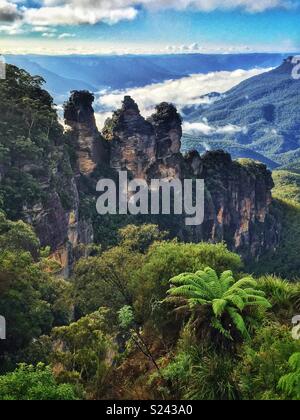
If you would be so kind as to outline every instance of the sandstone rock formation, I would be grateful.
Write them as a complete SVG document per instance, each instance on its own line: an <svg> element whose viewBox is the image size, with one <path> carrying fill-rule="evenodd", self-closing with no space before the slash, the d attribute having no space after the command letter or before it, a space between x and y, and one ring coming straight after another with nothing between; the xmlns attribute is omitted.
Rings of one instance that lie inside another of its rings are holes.
<svg viewBox="0 0 300 420"><path fill-rule="evenodd" d="M156 112L146 121L141 115L135 102L130 98L126 96L122 108L114 113L113 118L108 121L103 132L105 137L111 144L110 160L112 168L119 169L127 169L135 177L143 178L150 182L151 179L164 178L172 179L197 178L204 179L206 187L205 214L205 220L202 226L193 228L186 228L182 219L178 218L176 234L184 240L189 241L199 241L204 240L214 242L226 241L230 248L245 256L251 256L257 258L265 251L274 249L278 242L278 226L269 211L272 199L271 191L274 186L271 173L265 165L248 160L232 161L230 155L224 152L208 152L202 157L196 151L192 151L185 156L180 153L182 130L181 118L173 105L163 103L156 108Z"/></svg>
<svg viewBox="0 0 300 420"><path fill-rule="evenodd" d="M205 208L205 220L201 226L187 227L184 222L185 215L175 216L139 217L139 223L157 223L165 230L169 230L172 235L187 241L226 241L230 248L247 257L251 256L257 258L267 250L272 250L278 244L278 225L270 214L272 181L271 174L265 166L251 161L233 161L229 155L223 152L210 152L203 156L193 151L184 156L180 153L182 132L181 118L174 106L166 103L158 105L153 115L147 120L141 115L137 105L131 97L125 97L122 107L106 122L102 136L96 126L93 105L94 96L86 91L74 91L65 105L65 115L66 133L60 124L50 95L41 87L41 83L34 78L29 83L30 77L15 67L8 66L7 88L1 93L6 105L1 107L2 115L1 135L3 146L0 151L0 199L2 208L11 220L22 219L33 225L43 247L49 246L54 258L62 264L66 277L76 257L89 253L89 246L97 235L97 243L102 241L101 235L111 234L111 220L96 214L96 183L100 177L116 177L120 169L130 171L132 177L145 179L148 183L153 179L176 179L204 178L206 187ZM20 102L30 104L21 111ZM12 127L11 109L15 110ZM96 224L106 223L105 228Z"/></svg>
<svg viewBox="0 0 300 420"><path fill-rule="evenodd" d="M66 125L72 129L72 133L76 142L77 147L78 167L80 174L87 176L91 174L95 169L98 163L107 159L107 152L106 145L99 133L96 125L94 113L92 106L95 97L90 93L85 91L73 91L69 100L65 105L65 109L64 116Z"/></svg>
<svg viewBox="0 0 300 420"><path fill-rule="evenodd" d="M107 140L110 141L110 161L111 167L117 170L126 169L134 173L136 177L142 177L148 167L155 161L156 155L156 139L154 130L152 125L141 116L137 104L129 97L125 97L123 103L122 108L114 113L111 119L107 120L104 131L104 134Z"/></svg>

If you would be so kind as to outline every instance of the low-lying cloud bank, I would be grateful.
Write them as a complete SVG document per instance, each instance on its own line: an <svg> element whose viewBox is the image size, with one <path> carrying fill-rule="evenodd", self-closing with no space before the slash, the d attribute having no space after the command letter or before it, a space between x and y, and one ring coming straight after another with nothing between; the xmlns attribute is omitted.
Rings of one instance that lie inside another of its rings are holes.
<svg viewBox="0 0 300 420"><path fill-rule="evenodd" d="M227 126L217 127L209 125L207 121L201 121L203 122L194 123L184 122L183 127L183 131L187 134L198 136L197 135L211 136L216 134L225 135L231 135L240 133L247 134L248 130L244 125L243 127L231 124L225 125Z"/></svg>
<svg viewBox="0 0 300 420"><path fill-rule="evenodd" d="M154 110L156 105L162 102L169 102L174 104L180 111L187 106L208 105L216 99L205 96L212 92L224 93L236 85L249 78L270 70L270 69L255 69L249 70L236 70L232 72L223 71L204 74L196 74L176 80L170 80L163 83L153 84L140 88L109 92L100 92L96 101L97 121L99 128L103 127L105 119L111 115L111 112L119 108L125 95L129 95L133 97L138 104L143 115L148 117ZM194 130L198 127L194 126L188 128ZM202 125L197 128L205 129Z"/></svg>

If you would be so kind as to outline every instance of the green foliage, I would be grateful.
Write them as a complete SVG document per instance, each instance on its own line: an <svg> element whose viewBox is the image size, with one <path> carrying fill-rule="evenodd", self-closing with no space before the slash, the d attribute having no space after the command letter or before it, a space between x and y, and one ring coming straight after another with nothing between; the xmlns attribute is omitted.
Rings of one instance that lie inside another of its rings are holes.
<svg viewBox="0 0 300 420"><path fill-rule="evenodd" d="M68 384L57 384L50 367L40 364L35 367L31 365L21 364L15 371L0 377L0 400L69 400L76 400L77 398L74 388Z"/></svg>
<svg viewBox="0 0 300 420"><path fill-rule="evenodd" d="M12 251L26 251L30 252L33 257L37 256L40 245L38 240L31 226L28 225L21 221L16 222L12 222L6 219L6 218L2 212L0 212L0 248Z"/></svg>
<svg viewBox="0 0 300 420"><path fill-rule="evenodd" d="M122 245L128 247L134 251L137 251L142 253L146 253L151 245L155 242L164 240L167 236L167 232L161 232L158 227L159 226L149 224L139 226L133 225L129 225L119 230L119 235Z"/></svg>
<svg viewBox="0 0 300 420"><path fill-rule="evenodd" d="M52 178L52 168L57 165L58 156L54 151L54 147L63 144L63 130L58 120L51 96L42 88L43 79L39 77L33 77L24 71L13 66L7 65L7 78L0 81L0 112L1 116L0 127L1 144L0 149L0 163L3 172L0 184L0 200L1 206L10 218L15 220L24 216L24 208L31 206L45 199L41 179Z"/></svg>
<svg viewBox="0 0 300 420"><path fill-rule="evenodd" d="M107 311L103 309L100 310L80 319L79 321L72 323L68 326L56 328L53 331L51 337L54 343L54 350L52 354L52 364L60 366L59 378L64 382L69 382L77 384L83 384L89 392L95 393L99 397L101 397L106 376L114 355L114 346L108 334L106 319Z"/></svg>
<svg viewBox="0 0 300 420"><path fill-rule="evenodd" d="M189 325L184 328L180 341L179 340L175 355L167 365L162 369L161 374L170 386L168 390L170 398L194 400L235 400L239 398L239 394L238 387L235 381L234 372L236 360L233 354L221 352L217 352L215 348L198 342Z"/></svg>
<svg viewBox="0 0 300 420"><path fill-rule="evenodd" d="M289 171L281 170L279 171L274 171L272 175L275 185L273 192L274 196L280 199L285 200L293 200L300 203L300 174L291 172Z"/></svg>
<svg viewBox="0 0 300 420"><path fill-rule="evenodd" d="M298 256L300 247L300 226L299 222L300 212L300 176L297 172L285 171L273 171L273 178L276 184L273 193L274 199L271 210L276 219L280 222L279 236L280 242L275 253L273 251L263 255L259 264L253 263L249 266L249 270L253 271L260 276L267 273L272 273L290 280L295 280L299 276L300 268L299 260Z"/></svg>
<svg viewBox="0 0 300 420"><path fill-rule="evenodd" d="M106 251L99 256L80 260L75 269L74 278L74 299L76 307L77 316L85 315L94 311L101 307L106 307L112 309L115 313L123 306L132 304L131 282L135 272L141 264L143 259L141 255L133 252L126 247L119 246Z"/></svg>
<svg viewBox="0 0 300 420"><path fill-rule="evenodd" d="M119 319L119 323L120 327L124 329L128 329L133 325L134 321L134 317L133 310L131 306L124 306L124 307L120 309L118 313Z"/></svg>
<svg viewBox="0 0 300 420"><path fill-rule="evenodd" d="M275 199L272 206L272 212L276 218L276 219L280 221L281 227L279 232L280 236L280 242L275 253L272 251L262 256L259 264L253 262L248 268L250 270L258 275L263 275L267 273L272 273L276 275L293 281L298 278L300 270L300 263L298 258L300 246L300 226L299 222L300 208L300 204L294 201Z"/></svg>
<svg viewBox="0 0 300 420"><path fill-rule="evenodd" d="M271 276L265 276L258 280L259 289L265 292L267 298L272 305L272 311L274 315L274 320L279 320L288 324L292 318L296 313L300 313L300 283L291 283L282 279Z"/></svg>
<svg viewBox="0 0 300 420"><path fill-rule="evenodd" d="M300 352L292 355L289 360L289 364L292 372L286 375L281 378L278 385L279 389L286 393L286 395L294 400L300 400Z"/></svg>
<svg viewBox="0 0 300 420"><path fill-rule="evenodd" d="M278 386L280 379L285 375L290 373L289 359L292 355L300 350L300 342L292 339L291 328L277 323L272 323L259 330L252 341L244 345L240 353L241 360L236 369L236 376L240 387L240 391L244 399L249 400L277 400L286 399L286 393L281 390Z"/></svg>
<svg viewBox="0 0 300 420"><path fill-rule="evenodd" d="M250 338L244 317L247 309L251 307L258 308L270 308L271 306L265 297L265 293L257 289L258 284L252 277L247 277L237 281L235 280L231 271L224 271L219 278L217 274L212 268L206 268L203 271L199 271L194 274L190 273L185 273L171 279L170 282L172 286L169 290L167 301L174 303L179 306L179 310L187 306L195 317L199 316L198 312L201 312L201 308L205 310L212 327L216 329L227 338L233 339L232 334L234 329L241 334L242 337L248 339ZM230 318L230 324L225 326L224 323ZM185 304L182 308L182 302Z"/></svg>
<svg viewBox="0 0 300 420"><path fill-rule="evenodd" d="M0 241L1 245L0 256L0 312L6 319L8 327L7 340L0 342L1 354L0 361L12 358L12 363L18 352L28 346L33 339L37 339L41 335L50 332L53 326L68 322L71 311L71 304L68 300L71 285L61 279L53 278L50 274L43 271L39 261L35 261L33 257L39 255L39 243L31 228L22 222L8 222L0 212Z"/></svg>
<svg viewBox="0 0 300 420"><path fill-rule="evenodd" d="M224 244L220 244L214 245L205 243L193 244L185 244L174 241L154 244L149 250L144 262L140 269L137 277L134 277L134 287L133 287L135 306L138 318L146 320L150 317L153 312L154 305L164 299L169 288L169 279L186 271L195 272L209 266L215 267L216 271L220 273L230 268L235 274L242 268L242 263L239 256L229 251Z"/></svg>
<svg viewBox="0 0 300 420"><path fill-rule="evenodd" d="M191 374L184 398L184 399L197 400L234 400L238 399L238 394L234 380L234 375L233 375L235 363L234 359L228 355L221 355L212 350L211 352L208 351L203 354L198 348L191 349L192 357L192 361Z"/></svg>

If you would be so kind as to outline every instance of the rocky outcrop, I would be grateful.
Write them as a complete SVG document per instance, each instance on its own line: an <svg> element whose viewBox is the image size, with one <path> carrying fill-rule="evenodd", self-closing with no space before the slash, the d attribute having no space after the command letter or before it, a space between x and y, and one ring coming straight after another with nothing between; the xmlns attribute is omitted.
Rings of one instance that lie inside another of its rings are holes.
<svg viewBox="0 0 300 420"><path fill-rule="evenodd" d="M196 167L197 175L205 180L206 189L205 220L201 228L201 235L202 239L214 242L225 241L231 249L235 250L246 258L250 256L258 259L265 251L274 249L278 243L279 237L278 227L276 221L269 213L272 198L271 191L274 186L271 173L264 164L248 160L232 161L230 155L222 151L208 152L200 159L195 152L193 171Z"/></svg>
<svg viewBox="0 0 300 420"><path fill-rule="evenodd" d="M105 142L99 133L97 128L92 104L94 100L94 96L90 93L85 91L74 91L65 106L64 116L66 125L71 128L73 137L76 143L77 148L78 166L79 173L85 176L89 176L96 168L97 164L108 159L108 151Z"/></svg>
<svg viewBox="0 0 300 420"><path fill-rule="evenodd" d="M180 153L181 146L182 130L182 120L175 107L171 104L166 103L162 103L156 107L156 111L148 120L151 124L154 129L155 133L156 141L156 159L164 159L172 156L176 154Z"/></svg>
<svg viewBox="0 0 300 420"><path fill-rule="evenodd" d="M110 143L110 163L111 167L117 170L126 169L134 173L136 177L142 177L146 170L156 160L156 138L154 129L150 122L146 121L140 114L137 104L128 96L123 100L122 108L114 113L111 119L107 120L103 134Z"/></svg>
<svg viewBox="0 0 300 420"><path fill-rule="evenodd" d="M131 98L126 97L121 109L115 112L112 119L108 121L103 132L105 137L111 144L110 158L111 166L118 170L122 169L130 171L134 177L143 178L149 182L153 179L162 178L174 179L195 178L204 179L206 188L205 209L205 219L203 225L193 228L185 228L183 218L178 217L176 222L177 228L176 235L187 241L204 241L216 242L225 241L229 247L244 256L257 258L267 250L271 250L275 248L278 242L278 225L269 212L272 199L271 192L274 185L272 179L271 173L265 165L249 160L232 161L230 155L222 151L210 152L201 157L197 151L191 151L185 157L180 153L182 130L182 121L174 105L163 103L156 108L156 112L146 121L140 114L138 107Z"/></svg>
<svg viewBox="0 0 300 420"><path fill-rule="evenodd" d="M153 179L162 178L170 180L176 179L204 178L206 187L204 223L200 226L186 228L184 215L164 217L160 215L155 219L139 217L139 222L156 222L173 235L187 241L226 241L230 248L245 256L259 257L264 251L276 247L278 240L278 225L269 212L273 183L270 173L264 165L249 161L233 161L229 155L223 152L211 152L202 156L192 151L185 156L181 154L182 120L174 106L166 103L158 105L153 115L147 120L141 115L137 105L131 97L125 97L122 107L106 122L102 136L96 126L93 104L94 96L86 91L74 91L65 105L65 132L60 124L50 95L42 89L38 81L13 66L8 66L1 110L0 197L1 208L10 220L24 219L34 227L42 247L49 247L54 259L61 263L64 274L68 275L75 259L87 254L94 239L93 229L101 216L96 215L96 183L100 177L117 177L117 170L129 170L132 177L144 179L149 182ZM100 243L102 230L98 228L95 232ZM23 110L20 104L25 101L27 105ZM291 66L290 59L284 65ZM10 125L14 114L14 126Z"/></svg>
<svg viewBox="0 0 300 420"><path fill-rule="evenodd" d="M50 247L52 258L60 264L62 268L61 274L68 278L71 271L77 249L81 245L87 245L93 242L93 234L92 227L90 222L82 219L79 214L80 200L77 180L74 176L68 156L64 152L63 146L55 148L55 158L51 159L53 167L45 170L46 176L39 179L39 183L42 189L42 195L43 199L31 206L25 205L23 207L24 220L33 226L40 241L42 247ZM28 167L23 169L26 173L30 174L32 169Z"/></svg>
<svg viewBox="0 0 300 420"><path fill-rule="evenodd" d="M131 97L125 97L121 108L113 113L112 117L107 120L101 137L96 127L92 105L93 96L85 92L74 92L66 105L65 116L66 123L71 127L74 144L78 145L77 150L78 164L81 176L90 177L94 170L105 165L116 171L123 170L129 171L133 177L148 180L166 178L170 180L198 178L205 180L205 219L201 226L185 227L184 216L175 216L171 223L171 233L186 241L203 241L216 242L225 241L231 249L238 252L245 257L259 258L265 251L274 249L278 242L278 225L269 212L272 199L271 192L273 185L271 174L265 165L247 160L233 161L229 154L222 151L210 152L201 157L197 151L191 151L186 156L181 155L182 121L175 107L171 104L163 103L157 106L154 114L148 120L142 116L137 105ZM164 228L170 229L165 224L166 218L159 218L154 220Z"/></svg>

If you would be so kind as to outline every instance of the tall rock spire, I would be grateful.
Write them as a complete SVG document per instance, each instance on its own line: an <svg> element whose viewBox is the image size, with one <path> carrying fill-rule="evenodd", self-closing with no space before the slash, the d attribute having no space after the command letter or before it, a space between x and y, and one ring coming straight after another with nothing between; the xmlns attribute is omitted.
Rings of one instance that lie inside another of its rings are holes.
<svg viewBox="0 0 300 420"><path fill-rule="evenodd" d="M126 170L130 171L137 177L142 177L147 169L156 159L156 140L154 130L151 124L144 119L141 115L138 106L131 97L126 96L123 101L121 109L115 112L111 118L107 120L103 132L103 134L108 141L110 141L111 149L110 160L112 168L119 170Z"/></svg>
<svg viewBox="0 0 300 420"><path fill-rule="evenodd" d="M158 159L164 159L170 157L175 154L180 153L181 146L182 128L182 119L174 105L164 102L156 107L156 111L148 120L152 125L155 131L157 148L156 155Z"/></svg>
<svg viewBox="0 0 300 420"><path fill-rule="evenodd" d="M104 140L98 131L96 124L94 112L92 105L94 101L94 95L87 91L73 91L69 100L65 104L64 116L66 125L70 126L77 145L78 166L79 172L83 175L90 175L96 168L97 164L108 159L108 151Z"/></svg>

